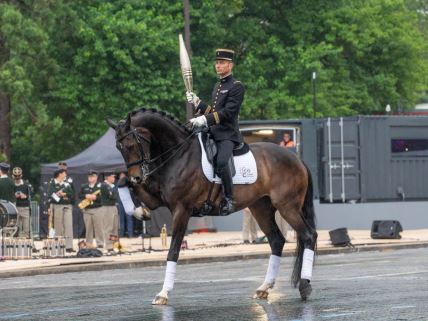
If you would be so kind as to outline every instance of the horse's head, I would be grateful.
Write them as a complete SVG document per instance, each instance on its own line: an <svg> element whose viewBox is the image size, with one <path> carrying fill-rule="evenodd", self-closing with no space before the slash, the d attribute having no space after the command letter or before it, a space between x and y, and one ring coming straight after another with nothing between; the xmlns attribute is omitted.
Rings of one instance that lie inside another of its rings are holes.
<svg viewBox="0 0 428 321"><path fill-rule="evenodd" d="M121 153L125 161L129 177L132 183L137 184L145 181L144 172L148 172L147 163L150 159L150 152L151 134L149 130L143 127L134 127L131 123L131 117L129 114L125 120L122 120L118 123L113 122L111 119L107 119L107 123L116 131L116 147Z"/></svg>

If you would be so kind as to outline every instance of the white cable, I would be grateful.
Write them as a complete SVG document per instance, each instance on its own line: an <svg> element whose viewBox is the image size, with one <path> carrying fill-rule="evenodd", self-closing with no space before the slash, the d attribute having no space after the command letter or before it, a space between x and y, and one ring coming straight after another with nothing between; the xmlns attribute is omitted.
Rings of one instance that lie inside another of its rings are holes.
<svg viewBox="0 0 428 321"><path fill-rule="evenodd" d="M275 283L275 280L278 274L280 265L281 258L280 256L272 255L271 254L269 261L269 263L265 279L265 281L263 282L271 284Z"/></svg>
<svg viewBox="0 0 428 321"><path fill-rule="evenodd" d="M301 273L301 279L304 279L311 280L312 276L313 263L314 257L314 251L305 248L304 250L303 257L303 261Z"/></svg>

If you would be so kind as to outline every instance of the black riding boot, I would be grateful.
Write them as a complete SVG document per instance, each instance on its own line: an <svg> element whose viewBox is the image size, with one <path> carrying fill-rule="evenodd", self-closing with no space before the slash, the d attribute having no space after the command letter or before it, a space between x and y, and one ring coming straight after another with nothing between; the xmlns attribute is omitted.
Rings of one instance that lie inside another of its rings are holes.
<svg viewBox="0 0 428 321"><path fill-rule="evenodd" d="M230 172L228 168L224 169L221 177L222 179L222 188L224 196L224 200L221 204L220 212L220 216L223 216L228 215L234 212L233 191L233 185L232 178Z"/></svg>

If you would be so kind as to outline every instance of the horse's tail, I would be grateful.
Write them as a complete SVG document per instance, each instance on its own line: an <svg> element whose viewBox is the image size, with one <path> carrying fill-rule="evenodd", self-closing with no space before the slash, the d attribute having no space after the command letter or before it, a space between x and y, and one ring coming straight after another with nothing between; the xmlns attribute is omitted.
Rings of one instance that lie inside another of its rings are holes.
<svg viewBox="0 0 428 321"><path fill-rule="evenodd" d="M313 185L311 173L309 169L305 163L304 165L307 171L308 177L308 185L302 209L303 221L309 230L314 232L316 237L316 232L315 213L313 201ZM295 254L296 258L295 261L291 281L295 288L300 280L300 275L302 267L303 259L304 246L304 242L298 234L297 245ZM316 248L316 242L315 245Z"/></svg>

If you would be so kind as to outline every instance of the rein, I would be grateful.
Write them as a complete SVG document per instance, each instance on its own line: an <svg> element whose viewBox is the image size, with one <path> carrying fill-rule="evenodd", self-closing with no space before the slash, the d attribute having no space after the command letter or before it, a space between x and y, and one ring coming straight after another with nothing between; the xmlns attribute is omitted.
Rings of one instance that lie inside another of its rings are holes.
<svg viewBox="0 0 428 321"><path fill-rule="evenodd" d="M119 142L128 136L132 134L136 140L139 146L140 152L140 159L136 161L130 163L126 163L126 167L129 168L136 165L141 165L144 177L143 178L143 182L151 175L157 171L170 161L178 152L182 150L185 145L190 141L190 139L198 133L197 131L194 131L189 135L179 144L170 148L164 152L157 156L151 159L146 158L144 152L141 139L145 140L150 145L151 141L143 136L139 135L135 127L132 130L118 138L117 141ZM156 167L149 171L149 166L153 164L163 157L167 155L172 152L172 154L163 161Z"/></svg>

